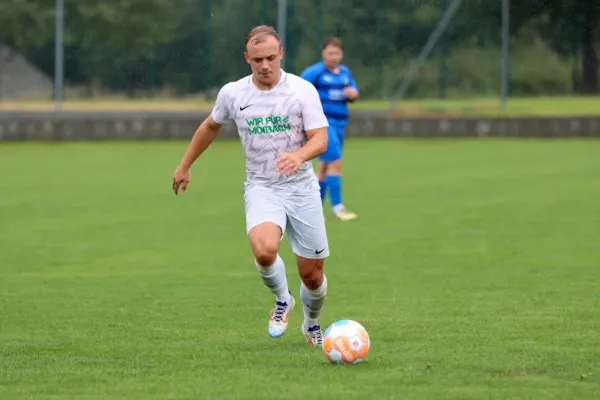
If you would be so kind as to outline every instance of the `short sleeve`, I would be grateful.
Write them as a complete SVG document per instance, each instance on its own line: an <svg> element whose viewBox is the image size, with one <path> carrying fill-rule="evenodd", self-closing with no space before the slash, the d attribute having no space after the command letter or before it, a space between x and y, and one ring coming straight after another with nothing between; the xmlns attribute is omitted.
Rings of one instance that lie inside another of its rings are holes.
<svg viewBox="0 0 600 400"><path fill-rule="evenodd" d="M317 65L313 65L308 67L304 70L300 76L305 80L316 86L317 80L320 75L323 72L321 67L320 69L318 63Z"/></svg>
<svg viewBox="0 0 600 400"><path fill-rule="evenodd" d="M224 124L228 120L232 119L231 106L231 84L227 84L221 88L217 95L217 98L215 104L211 113L212 118L219 124Z"/></svg>
<svg viewBox="0 0 600 400"><path fill-rule="evenodd" d="M348 82L347 86L351 87L357 90L358 91L359 90L355 80L351 71L347 66L342 66L341 68L343 72L347 75Z"/></svg>
<svg viewBox="0 0 600 400"><path fill-rule="evenodd" d="M355 81L354 77L353 77L351 72L349 72L350 79L349 86L359 91L358 87Z"/></svg>
<svg viewBox="0 0 600 400"><path fill-rule="evenodd" d="M327 119L323 111L323 108L317 91L315 87L309 84L305 85L304 94L302 97L302 117L305 131L329 126Z"/></svg>

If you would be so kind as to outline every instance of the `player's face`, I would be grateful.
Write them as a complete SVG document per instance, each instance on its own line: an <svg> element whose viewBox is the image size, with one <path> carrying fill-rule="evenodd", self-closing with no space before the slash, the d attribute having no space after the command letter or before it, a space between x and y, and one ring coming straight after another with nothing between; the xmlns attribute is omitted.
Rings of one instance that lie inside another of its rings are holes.
<svg viewBox="0 0 600 400"><path fill-rule="evenodd" d="M257 81L266 86L271 86L276 83L280 76L280 65L283 54L283 50L275 37L268 36L264 41L254 44L250 41L247 46L247 50L245 53L245 59L251 67L252 73Z"/></svg>
<svg viewBox="0 0 600 400"><path fill-rule="evenodd" d="M322 51L322 57L325 64L328 68L333 69L338 67L342 60L343 56L343 51L339 47L335 46L329 45Z"/></svg>

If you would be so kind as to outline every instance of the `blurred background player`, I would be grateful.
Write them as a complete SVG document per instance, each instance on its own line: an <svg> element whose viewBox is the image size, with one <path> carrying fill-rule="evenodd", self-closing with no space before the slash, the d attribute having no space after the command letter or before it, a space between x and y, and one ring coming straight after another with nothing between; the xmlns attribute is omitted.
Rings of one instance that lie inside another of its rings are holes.
<svg viewBox="0 0 600 400"><path fill-rule="evenodd" d="M322 46L322 60L306 68L300 76L315 85L319 94L323 109L329 123L328 134L328 147L326 153L320 156L320 161L317 172L321 193L321 198L323 202L328 192L334 214L342 221L349 221L357 218L356 214L347 210L342 200L342 153L346 126L348 122L349 114L347 103L355 101L360 95L355 81L349 68L341 63L343 56L343 46L340 39L333 37L325 40Z"/></svg>

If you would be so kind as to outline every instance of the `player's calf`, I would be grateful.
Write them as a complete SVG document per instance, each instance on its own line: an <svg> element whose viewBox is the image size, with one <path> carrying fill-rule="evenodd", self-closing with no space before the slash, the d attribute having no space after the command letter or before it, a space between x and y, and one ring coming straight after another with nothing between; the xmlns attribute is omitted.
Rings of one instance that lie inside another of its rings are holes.
<svg viewBox="0 0 600 400"><path fill-rule="evenodd" d="M327 193L326 175L327 165L324 161L320 161L317 170L316 174L318 179L320 190L320 194L321 202L324 203Z"/></svg>
<svg viewBox="0 0 600 400"><path fill-rule="evenodd" d="M301 280L300 297L303 305L304 319L302 326L302 331L309 345L314 346L322 346L322 333L319 321L319 317L324 304L327 291L327 279L323 272L324 264L324 259L307 259L302 257L298 257L298 267Z"/></svg>
<svg viewBox="0 0 600 400"><path fill-rule="evenodd" d="M327 165L327 168L325 180L325 184L329 191L331 200L332 210L336 217L342 221L350 221L356 219L357 215L346 208L343 202L342 195L341 159L340 159Z"/></svg>
<svg viewBox="0 0 600 400"><path fill-rule="evenodd" d="M283 335L287 329L288 321L288 317L294 306L294 300L288 288L287 279L284 262L278 254L279 245L281 240L282 231L280 227L273 223L263 223L249 230L249 238L255 258L256 267L265 285L276 296L274 308L271 310L268 327L268 332L271 337L279 337Z"/></svg>
<svg viewBox="0 0 600 400"><path fill-rule="evenodd" d="M278 254L278 250L281 237L281 228L275 224L271 223L263 223L249 230L249 238L254 255L256 267L264 283L277 298L276 301L284 303L289 303L290 299L284 262Z"/></svg>
<svg viewBox="0 0 600 400"><path fill-rule="evenodd" d="M309 259L301 257L297 257L298 259L298 272L303 284L310 290L315 290L322 286L324 279L324 259Z"/></svg>

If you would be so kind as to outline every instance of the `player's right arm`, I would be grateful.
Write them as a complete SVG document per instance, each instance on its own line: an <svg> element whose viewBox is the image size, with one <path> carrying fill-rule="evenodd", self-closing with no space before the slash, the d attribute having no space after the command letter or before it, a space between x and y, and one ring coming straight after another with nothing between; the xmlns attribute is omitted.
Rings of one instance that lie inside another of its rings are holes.
<svg viewBox="0 0 600 400"><path fill-rule="evenodd" d="M194 134L190 142L183 158L180 164L175 171L173 181L173 190L177 196L180 187L182 191L185 191L191 178L190 169L195 160L207 149L217 136L221 129L222 125L216 122L210 114L200 125Z"/></svg>
<svg viewBox="0 0 600 400"><path fill-rule="evenodd" d="M192 138L181 162L175 171L173 179L173 190L177 196L180 188L185 191L191 178L190 169L197 158L205 151L218 135L225 121L230 119L230 102L229 95L230 86L227 85L220 90L214 107L211 114L203 121L197 129Z"/></svg>

